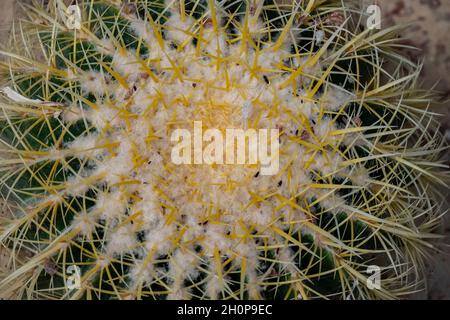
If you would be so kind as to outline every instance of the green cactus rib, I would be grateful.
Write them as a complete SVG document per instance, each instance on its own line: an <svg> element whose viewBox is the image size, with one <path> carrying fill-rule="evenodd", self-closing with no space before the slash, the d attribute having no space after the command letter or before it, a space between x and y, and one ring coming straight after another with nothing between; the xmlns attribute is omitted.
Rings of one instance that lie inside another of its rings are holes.
<svg viewBox="0 0 450 320"><path fill-rule="evenodd" d="M42 7L36 4L28 8L28 20L12 39L11 51L0 51L5 60L0 66L0 82L2 89L0 189L8 215L0 221L0 243L11 255L9 271L0 271L0 296L10 294L27 299L397 299L422 288L422 264L443 212L441 189L446 186L447 172L439 157L446 146L439 131L436 115L428 110L433 93L417 89L420 67L398 54L397 29L367 30L361 23L361 9L335 1L298 1L288 5L275 1L231 0L195 0L79 1L82 28L76 31L65 26L63 1L54 0ZM192 122L201 120L208 128L240 127L242 118L240 109L247 100L253 104L248 126L256 128L280 127L280 172L274 177L260 175L260 165L175 166L170 160L170 129L191 127ZM366 286L371 264L381 267L381 288L373 290ZM78 266L81 275L78 288L67 288L68 266Z"/></svg>

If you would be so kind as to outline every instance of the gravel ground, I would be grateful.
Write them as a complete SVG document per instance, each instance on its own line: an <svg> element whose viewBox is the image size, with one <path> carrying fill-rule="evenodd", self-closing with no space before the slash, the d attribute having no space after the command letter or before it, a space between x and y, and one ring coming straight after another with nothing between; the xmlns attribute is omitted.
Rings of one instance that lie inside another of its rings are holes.
<svg viewBox="0 0 450 320"><path fill-rule="evenodd" d="M411 58L424 61L424 66L422 78L424 88L434 87L441 92L441 106L436 107L439 112L443 114L442 119L442 127L450 141L450 110L449 106L450 96L450 48L450 0L391 0L389 1L379 1L382 9L382 27L394 24L405 23L414 23L406 30L405 35L409 39L405 42L415 46L420 49L406 52ZM440 232L445 236L443 243L436 244L441 252L435 252L427 262L427 290L413 297L417 299L450 299L450 218L448 214ZM7 40L13 19L17 16L18 9L17 2L22 0L0 0L0 46L5 45ZM365 4L371 4L378 1L363 0ZM450 153L448 153L446 161L450 164Z"/></svg>

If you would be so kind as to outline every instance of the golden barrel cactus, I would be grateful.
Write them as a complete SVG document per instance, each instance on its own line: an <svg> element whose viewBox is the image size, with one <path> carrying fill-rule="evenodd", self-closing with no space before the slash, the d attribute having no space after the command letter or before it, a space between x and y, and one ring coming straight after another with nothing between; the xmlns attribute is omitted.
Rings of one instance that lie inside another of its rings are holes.
<svg viewBox="0 0 450 320"><path fill-rule="evenodd" d="M365 9L341 1L303 0L289 2L242 0L139 0L135 1L81 0L68 7L61 0L52 0L26 7L28 17L15 32L7 50L1 51L0 186L5 214L0 223L0 242L7 258L7 267L0 276L0 293L28 299L380 299L400 298L421 288L423 261L442 215L442 189L447 187L446 172L439 156L446 147L439 131L435 114L429 111L432 93L418 89L420 67L399 54L395 28L367 28ZM201 122L201 130L214 129L222 133L229 129L278 129L278 171L271 175L261 174L261 162L230 164L215 156L213 163L173 163L174 129L194 130L194 122ZM380 283L370 281L378 270Z"/></svg>

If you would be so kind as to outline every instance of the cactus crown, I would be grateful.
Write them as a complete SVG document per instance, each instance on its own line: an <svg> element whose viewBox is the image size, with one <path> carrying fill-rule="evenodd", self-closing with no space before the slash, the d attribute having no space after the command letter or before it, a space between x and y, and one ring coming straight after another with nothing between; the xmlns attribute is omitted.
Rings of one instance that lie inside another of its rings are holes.
<svg viewBox="0 0 450 320"><path fill-rule="evenodd" d="M46 7L30 6L28 22L12 40L12 52L1 52L8 60L1 65L3 96L0 103L2 110L0 185L10 216L2 220L0 242L10 253L13 270L2 276L0 291L14 290L25 298L218 298L222 299L395 298L413 291L421 284L420 270L425 249L442 212L436 186L444 184L438 155L444 148L434 115L429 112L430 93L415 89L420 68L396 53L395 29L365 30L360 23L360 11L343 7L340 1L300 1L284 6L274 1L206 0L146 0L126 1L80 1L81 29L70 29L60 18L62 1L49 1ZM201 120L205 128L279 128L280 170L276 176L261 176L259 165L174 165L171 160L170 132L176 128L192 128L192 122ZM382 267L381 289L371 290L365 285L367 268L375 263ZM67 267L73 265L81 268L81 286L70 291L66 285ZM384 61L393 61L396 67L389 71Z"/></svg>

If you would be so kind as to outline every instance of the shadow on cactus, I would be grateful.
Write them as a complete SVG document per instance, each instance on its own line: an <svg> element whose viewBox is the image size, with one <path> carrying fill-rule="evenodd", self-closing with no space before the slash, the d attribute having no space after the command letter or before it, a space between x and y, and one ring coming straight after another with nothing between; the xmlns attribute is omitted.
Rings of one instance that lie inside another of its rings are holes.
<svg viewBox="0 0 450 320"><path fill-rule="evenodd" d="M420 67L399 55L395 27L368 31L361 22L363 14L357 7L343 7L340 1L300 1L295 5L282 5L272 1L206 0L169 1L79 1L81 28L68 28L63 2L54 0L41 7L36 4L27 8L28 18L15 33L8 50L1 51L1 143L0 188L6 214L0 224L0 243L8 255L8 269L0 275L0 294L30 299L372 299L402 298L423 286L422 265L443 212L441 189L446 188L446 170L439 156L445 148L434 113L428 110L433 94L416 89ZM261 164L226 165L220 164L175 165L171 160L171 132L178 128L192 128L193 121L202 121L204 128L279 128L279 172L271 177L260 174ZM79 271L77 286L68 286L69 270ZM370 284L373 266L379 266L380 283Z"/></svg>

